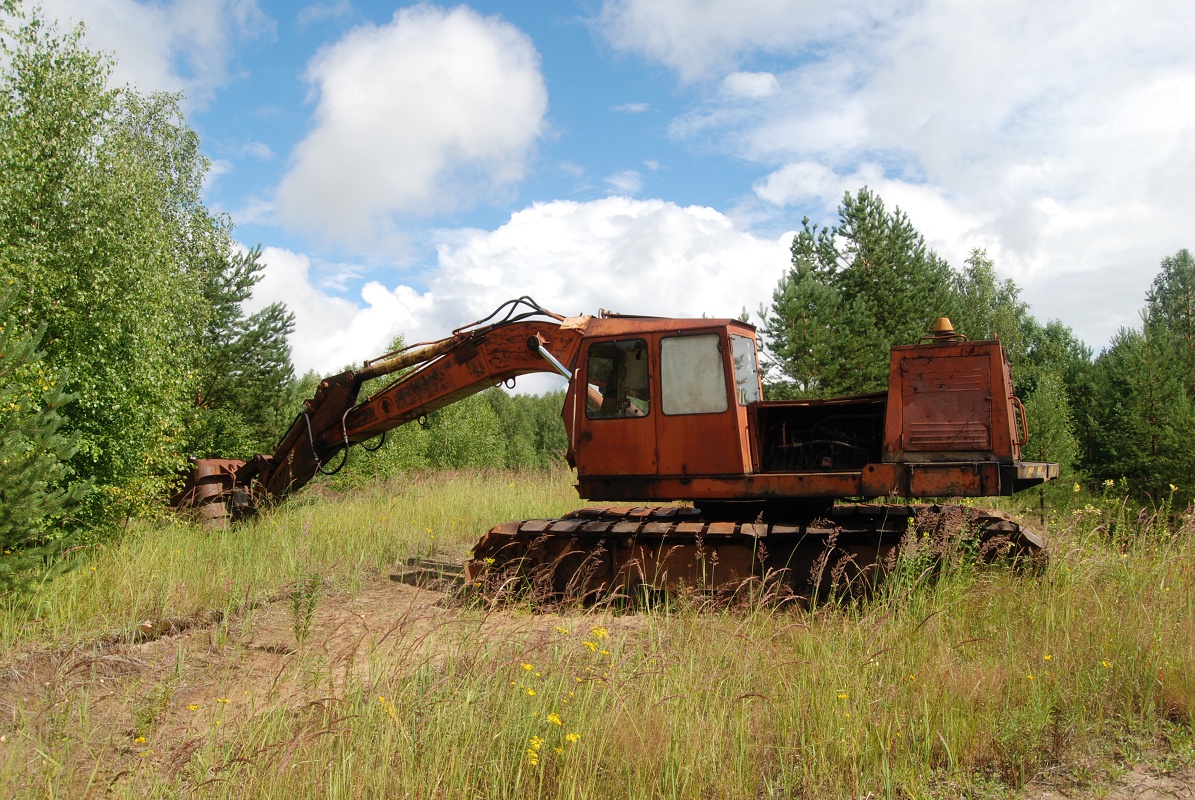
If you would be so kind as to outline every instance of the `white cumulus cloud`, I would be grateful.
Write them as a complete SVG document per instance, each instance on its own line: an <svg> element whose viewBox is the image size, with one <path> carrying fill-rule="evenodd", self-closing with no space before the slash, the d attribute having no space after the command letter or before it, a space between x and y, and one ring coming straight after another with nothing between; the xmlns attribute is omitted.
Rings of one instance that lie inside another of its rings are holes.
<svg viewBox="0 0 1195 800"><path fill-rule="evenodd" d="M615 193L633 196L643 190L643 177L637 170L624 170L606 177L605 182Z"/></svg>
<svg viewBox="0 0 1195 800"><path fill-rule="evenodd" d="M891 205L900 205L937 249L956 263L973 246L986 247L1003 273L1018 280L1038 316L1062 319L1098 348L1122 325L1132 325L1160 258L1192 243L1189 222L1195 210L1195 55L1187 33L1195 27L1195 5L1177 0L1160 0L1136 7L1111 0L977 0L967 3L932 0L881 11L878 6L817 6L808 22L784 22L776 16L806 8L803 3L760 3L760 16L788 34L789 48L755 22L726 19L741 4L727 0L608 0L604 20L613 43L673 68L682 79L704 76L721 89L670 125L671 134L759 163L769 173L755 185L755 196L780 220L793 213L829 220L843 193L869 184ZM783 52L794 56L790 68L773 72L777 84L764 102L744 102L748 82L734 73L715 84L718 73L756 54Z"/></svg>
<svg viewBox="0 0 1195 800"><path fill-rule="evenodd" d="M723 79L722 86L724 93L731 98L739 98L753 100L770 97L779 91L780 85L775 75L769 72L740 72L732 72Z"/></svg>
<svg viewBox="0 0 1195 800"><path fill-rule="evenodd" d="M425 288L417 291L397 276L391 287L371 280L354 302L324 292L307 256L274 248L264 249L265 277L256 288L252 309L280 299L296 313L296 331L292 339L296 368L326 373L380 354L395 333L403 333L409 342L443 337L455 328L486 315L505 300L529 294L545 307L562 314L597 313L601 307L632 314L734 317L745 307L753 312L771 293L789 263L789 235L765 240L744 231L723 214L705 207L683 207L663 201L614 197L583 203L564 201L536 204L516 213L497 230L462 230L444 234Z"/></svg>
<svg viewBox="0 0 1195 800"><path fill-rule="evenodd" d="M871 25L895 16L906 3L867 3L860 0L606 0L596 22L599 32L615 47L657 61L675 70L685 80L705 78L737 65L744 57L755 53L792 54L811 44L854 32L864 23Z"/></svg>
<svg viewBox="0 0 1195 800"><path fill-rule="evenodd" d="M140 2L136 0L42 0L45 15L65 26L83 22L86 28L85 43L89 48L110 52L115 59L112 77L116 84L130 83L145 92L156 91L185 92L187 106L203 108L212 98L213 93L235 77L231 67L237 48L257 38L274 34L275 24L259 7L256 0L174 0L170 2Z"/></svg>
<svg viewBox="0 0 1195 800"><path fill-rule="evenodd" d="M548 97L538 54L528 36L498 17L484 17L463 6L450 10L423 5L400 9L388 24L359 26L317 54L308 65L307 76L317 100L312 129L294 151L291 166L277 189L276 207L279 219L292 227L317 231L330 239L345 241L389 234L395 215L422 214L469 205L518 181L544 125Z"/></svg>
<svg viewBox="0 0 1195 800"><path fill-rule="evenodd" d="M290 339L293 363L300 374L313 369L322 374L331 374L350 364L360 364L364 359L380 355L395 333L415 328L428 313L433 298L404 286L388 289L375 281L368 282L360 292L360 302L346 300L324 291L308 256L278 247L263 248L261 259L265 267L251 299L244 304L250 313L278 301L284 302L295 317L296 328Z"/></svg>

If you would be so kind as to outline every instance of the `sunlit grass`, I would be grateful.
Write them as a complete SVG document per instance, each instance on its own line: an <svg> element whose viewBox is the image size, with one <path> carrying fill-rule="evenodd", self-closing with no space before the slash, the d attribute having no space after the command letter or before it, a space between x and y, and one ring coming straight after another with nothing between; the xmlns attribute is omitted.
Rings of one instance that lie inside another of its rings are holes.
<svg viewBox="0 0 1195 800"><path fill-rule="evenodd" d="M355 589L364 578L403 564L407 558L432 556L460 563L479 536L496 522L529 517L559 515L579 505L569 472L521 474L496 471L437 475L415 474L325 502L316 489L244 523L224 530L206 530L185 522L134 523L120 540L77 554L69 571L45 583L30 601L9 602L0 617L0 645L5 651L29 640L61 642L94 638L97 633L128 629L144 620L231 609L275 593L291 582L317 572L337 588Z"/></svg>
<svg viewBox="0 0 1195 800"><path fill-rule="evenodd" d="M901 572L877 598L809 609L762 607L711 609L692 596L632 614L413 607L397 609L389 626L350 646L323 642L282 657L270 688L240 688L234 669L217 699L184 699L193 676L181 647L175 669L118 684L127 721L114 731L96 721L105 702L94 684L16 703L8 744L0 744L0 793L31 796L76 795L111 784L115 796L290 797L921 797L1006 797L1037 776L1072 782L1099 781L1113 765L1145 759L1192 760L1195 705L1195 520L1192 515L1141 517L1109 498L1054 521L1051 561L1038 576L957 565L932 582L917 568ZM239 530L210 534L191 528L139 529L46 589L34 601L40 624L10 610L4 625L10 652L41 642L85 641L151 614L184 614L269 595L313 571L350 595L408 556L437 555L457 560L481 530L502 519L558 514L577 504L566 475L532 479L496 473L426 477L370 493L292 505ZM228 663L245 657L234 640L218 651Z"/></svg>

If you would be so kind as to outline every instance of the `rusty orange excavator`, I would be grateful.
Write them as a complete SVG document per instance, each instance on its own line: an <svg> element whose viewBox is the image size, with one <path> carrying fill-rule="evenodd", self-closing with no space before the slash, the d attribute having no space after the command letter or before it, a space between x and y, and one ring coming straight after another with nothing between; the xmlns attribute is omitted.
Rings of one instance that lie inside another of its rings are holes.
<svg viewBox="0 0 1195 800"><path fill-rule="evenodd" d="M739 320L642 317L603 312L598 316L560 317L523 296L437 342L416 345L323 380L274 450L247 461L198 458L176 503L213 522L242 517L301 488L317 474L394 428L490 387L531 372L558 372L569 381L562 413L580 498L611 504L584 508L560 518L503 522L483 534L465 568L470 583L532 581L550 593L587 597L680 586L726 588L767 576L806 596L832 581L875 581L911 532L932 533L947 525L968 530L981 550L1027 553L1041 549L1042 540L1012 521L970 507L908 504L894 499L1006 496L1058 476L1058 464L1020 460L1028 429L1024 409L1014 394L1007 360L999 341L966 341L942 318L920 343L893 347L887 392L821 400L764 401L762 397L755 328ZM372 395L361 397L364 381L397 373L396 379ZM860 502L888 497L886 504Z"/></svg>

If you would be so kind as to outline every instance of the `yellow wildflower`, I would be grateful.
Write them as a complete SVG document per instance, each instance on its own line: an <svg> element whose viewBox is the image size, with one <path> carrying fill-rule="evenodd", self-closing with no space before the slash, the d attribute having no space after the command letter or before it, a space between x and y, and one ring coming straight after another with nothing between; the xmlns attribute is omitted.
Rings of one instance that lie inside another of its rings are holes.
<svg viewBox="0 0 1195 800"><path fill-rule="evenodd" d="M596 652L597 648L596 643L588 641L584 641L583 644L589 648L591 652Z"/></svg>
<svg viewBox="0 0 1195 800"><path fill-rule="evenodd" d="M524 663L520 666L526 671L530 671L533 669L533 665L528 663Z"/></svg>
<svg viewBox="0 0 1195 800"><path fill-rule="evenodd" d="M573 732L571 732L566 735L566 740L570 743L576 743L580 738L580 734Z"/></svg>
<svg viewBox="0 0 1195 800"><path fill-rule="evenodd" d="M1052 660L1052 655L1048 653L1043 656L1043 660L1048 661Z"/></svg>
<svg viewBox="0 0 1195 800"><path fill-rule="evenodd" d="M598 638L607 638L609 635L607 629L604 627L596 626L591 629L591 634Z"/></svg>
<svg viewBox="0 0 1195 800"><path fill-rule="evenodd" d="M560 717L555 713L549 713L546 720L550 723L560 726L562 725L562 721Z"/></svg>
<svg viewBox="0 0 1195 800"><path fill-rule="evenodd" d="M528 696L535 696L536 694L536 689L532 689L528 688L526 692Z"/></svg>

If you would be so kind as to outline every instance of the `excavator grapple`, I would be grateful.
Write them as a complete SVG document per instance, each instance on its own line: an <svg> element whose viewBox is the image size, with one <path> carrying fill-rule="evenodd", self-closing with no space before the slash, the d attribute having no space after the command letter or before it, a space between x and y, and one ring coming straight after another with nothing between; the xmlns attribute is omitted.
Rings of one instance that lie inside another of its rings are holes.
<svg viewBox="0 0 1195 800"><path fill-rule="evenodd" d="M981 557L1029 555L1043 547L1040 538L1011 521L964 506L908 504L914 498L967 498L1009 495L1058 476L1058 464L1020 460L1028 429L1023 406L1014 394L1008 363L999 341L965 341L942 319L922 342L892 348L887 392L830 399L763 401L755 329L741 320L634 317L616 315L562 317L523 297L438 342L412 347L324 380L273 452L245 461L199 459L175 504L196 509L208 521L234 519L296 490L359 444L488 387L531 372L557 371L569 380L562 414L568 437L567 461L575 468L580 497L609 504L581 509L563 518L499 523L481 538L466 566L467 581L497 593L514 589L594 599L641 589L666 590L687 587L724 591L764 578L800 596L839 586L872 586L893 565L902 543L963 532ZM363 381L398 372L400 376L376 394L360 397Z"/></svg>

